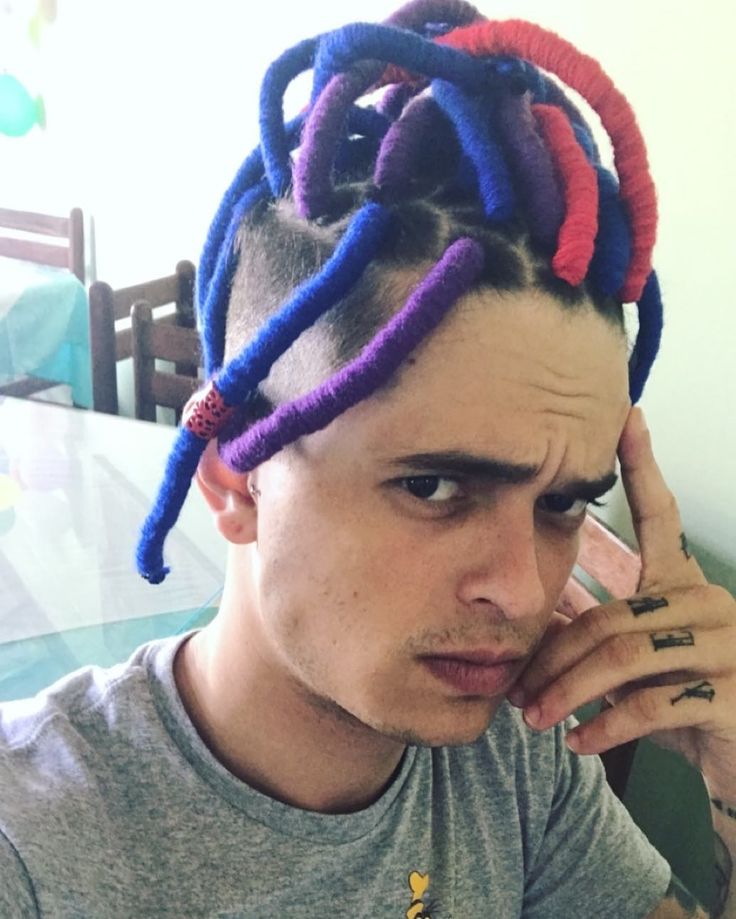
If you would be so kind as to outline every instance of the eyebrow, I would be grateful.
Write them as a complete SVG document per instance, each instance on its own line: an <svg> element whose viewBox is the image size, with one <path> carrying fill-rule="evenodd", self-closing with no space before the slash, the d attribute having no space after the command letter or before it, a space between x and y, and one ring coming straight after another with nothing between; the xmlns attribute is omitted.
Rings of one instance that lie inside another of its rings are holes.
<svg viewBox="0 0 736 919"><path fill-rule="evenodd" d="M539 473L539 466L511 463L488 457L481 457L458 451L448 451L411 454L394 458L390 465L413 470L440 472L507 484L518 484L532 481ZM618 475L611 471L596 479L578 478L557 485L555 493L590 500L600 497L611 489L617 483Z"/></svg>

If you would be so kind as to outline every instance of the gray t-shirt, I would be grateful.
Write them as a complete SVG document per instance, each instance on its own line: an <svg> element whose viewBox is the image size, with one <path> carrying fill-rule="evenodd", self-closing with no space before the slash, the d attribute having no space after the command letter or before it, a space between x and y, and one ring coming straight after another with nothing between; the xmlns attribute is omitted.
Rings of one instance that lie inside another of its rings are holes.
<svg viewBox="0 0 736 919"><path fill-rule="evenodd" d="M0 915L5 919L42 916L48 919L174 917L325 919L334 916L373 919L468 919L474 917L545 919L642 919L660 902L670 881L670 867L645 839L607 787L599 758L574 756L564 744L562 728L536 733L527 730L518 711L504 702L487 732L473 744L452 748L408 748L395 778L376 803L352 815L328 815L296 809L259 793L231 774L208 750L184 710L172 674L173 657L185 635L142 645L126 663L107 669L84 667L31 699L0 705Z"/></svg>

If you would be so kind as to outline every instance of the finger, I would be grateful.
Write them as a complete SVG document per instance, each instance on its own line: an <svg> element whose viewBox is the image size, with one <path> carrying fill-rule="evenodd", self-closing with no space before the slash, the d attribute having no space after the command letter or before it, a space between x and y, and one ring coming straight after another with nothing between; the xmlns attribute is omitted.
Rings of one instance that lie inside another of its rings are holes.
<svg viewBox="0 0 736 919"><path fill-rule="evenodd" d="M606 710L568 733L565 739L572 750L582 754L600 753L626 742L647 736L658 731L694 727L709 731L717 731L720 725L727 725L736 697L733 680L716 679L710 680L696 680L673 686L646 689L632 693L614 707Z"/></svg>
<svg viewBox="0 0 736 919"><path fill-rule="evenodd" d="M618 453L621 466L622 479L631 512L642 560L642 572L639 590L645 591L666 585L681 585L705 582L705 578L687 546L675 497L668 487L654 457L650 435L641 409L635 406L630 413L620 439Z"/></svg>
<svg viewBox="0 0 736 919"><path fill-rule="evenodd" d="M564 634L571 623L570 618L564 612L554 611L544 634L544 640L550 640L558 635Z"/></svg>
<svg viewBox="0 0 736 919"><path fill-rule="evenodd" d="M554 611L546 630L541 639L537 649L534 653L538 653L538 649L542 647L545 643L553 640L568 629L571 621L565 613ZM518 707L522 706L525 698L524 693L517 680L510 688L505 697L514 705Z"/></svg>
<svg viewBox="0 0 736 919"><path fill-rule="evenodd" d="M546 637L517 680L518 696L522 694L525 700L531 700L547 686L592 652L598 646L617 634L642 633L696 627L703 629L733 628L736 624L733 598L725 589L716 585L698 585L697 587L679 588L668 591L667 595L639 596L594 607L582 614L562 632Z"/></svg>
<svg viewBox="0 0 736 919"><path fill-rule="evenodd" d="M575 578L571 577L566 584L560 597L557 604L557 611L569 620L575 619L585 610L597 605L595 601L591 603L589 591L580 583Z"/></svg>
<svg viewBox="0 0 736 919"><path fill-rule="evenodd" d="M529 704L524 713L525 719L530 726L542 730L560 722L582 706L634 681L645 680L655 675L674 674L678 671L684 671L686 679L709 679L716 675L729 675L734 673L733 655L723 630L700 631L688 629L669 629L661 632L622 634L613 636L570 670L552 683Z"/></svg>

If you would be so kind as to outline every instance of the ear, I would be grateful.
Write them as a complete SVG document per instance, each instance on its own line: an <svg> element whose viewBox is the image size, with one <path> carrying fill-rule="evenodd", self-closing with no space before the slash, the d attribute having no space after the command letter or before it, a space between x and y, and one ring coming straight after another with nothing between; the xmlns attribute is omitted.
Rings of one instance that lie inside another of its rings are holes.
<svg viewBox="0 0 736 919"><path fill-rule="evenodd" d="M217 442L215 438L208 444L200 460L196 474L196 481L203 496L213 513L218 530L232 544L246 544L256 540L257 507L250 490L254 485L255 473L240 474L233 471L221 460L217 451Z"/></svg>

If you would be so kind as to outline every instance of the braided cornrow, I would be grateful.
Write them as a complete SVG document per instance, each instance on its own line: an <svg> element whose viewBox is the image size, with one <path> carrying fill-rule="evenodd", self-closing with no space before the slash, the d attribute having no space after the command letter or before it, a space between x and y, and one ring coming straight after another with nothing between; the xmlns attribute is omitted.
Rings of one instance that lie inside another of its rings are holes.
<svg viewBox="0 0 736 919"><path fill-rule="evenodd" d="M407 357L466 293L483 285L504 291L537 285L554 294L563 306L590 305L622 328L621 302L639 300L639 332L630 362L630 396L637 402L657 352L662 324L661 297L651 261L657 209L642 140L629 106L597 64L555 35L524 21L490 22L463 0L414 0L381 25L358 23L302 42L282 55L268 70L261 88L260 145L245 161L223 199L209 231L197 275L198 316L208 384L187 409L155 504L143 528L137 556L140 573L154 584L166 577L162 543L177 517L208 439L218 436L221 459L237 472L249 471L298 438L325 427L342 412L387 384ZM575 88L597 111L612 140L617 177L604 168L583 116L545 70ZM290 81L312 67L315 77L306 112L284 125L283 96ZM282 369L318 339L317 351L334 353L314 379L300 372L284 383ZM359 101L384 87L383 95L374 106ZM390 307L413 289L403 308L393 316Z"/></svg>

